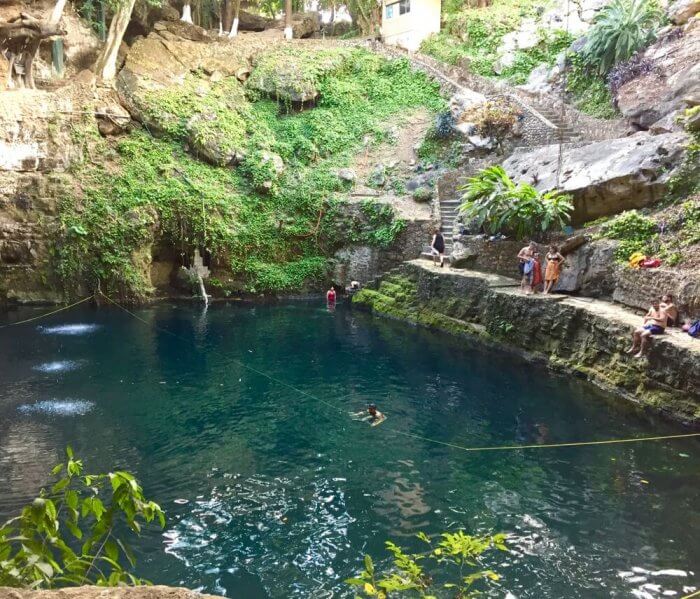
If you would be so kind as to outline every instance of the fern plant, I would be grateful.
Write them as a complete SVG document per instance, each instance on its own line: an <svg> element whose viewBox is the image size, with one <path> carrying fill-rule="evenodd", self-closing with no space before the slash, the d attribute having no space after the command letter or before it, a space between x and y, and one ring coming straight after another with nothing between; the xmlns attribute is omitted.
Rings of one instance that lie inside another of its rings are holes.
<svg viewBox="0 0 700 599"><path fill-rule="evenodd" d="M661 23L661 12L653 0L613 0L600 11L588 35L588 40L583 50L585 61L601 75L606 74L616 63L630 59L633 54L646 46L654 39L656 31Z"/></svg>
<svg viewBox="0 0 700 599"><path fill-rule="evenodd" d="M533 187L526 183L515 184L502 167L494 166L482 170L468 181L461 189L465 192L463 197L464 201L459 210L469 221L474 221L487 232L494 233L505 230L512 232L517 238L523 238L532 234L538 230L545 231L556 228L562 229L568 224L573 207L570 196L556 191L539 192Z"/></svg>

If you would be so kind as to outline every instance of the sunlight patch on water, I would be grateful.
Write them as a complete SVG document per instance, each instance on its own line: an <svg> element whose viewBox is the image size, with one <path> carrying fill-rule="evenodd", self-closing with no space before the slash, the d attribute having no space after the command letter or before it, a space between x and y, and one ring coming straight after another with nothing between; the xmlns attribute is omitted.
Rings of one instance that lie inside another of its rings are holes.
<svg viewBox="0 0 700 599"><path fill-rule="evenodd" d="M79 324L59 325L47 327L42 326L36 327L42 334L63 335L67 335L74 336L87 334L95 331L101 326L96 324L80 323Z"/></svg>
<svg viewBox="0 0 700 599"><path fill-rule="evenodd" d="M81 365L79 361L66 360L64 361L57 361L47 362L34 366L33 369L40 372L49 373L63 372L75 370Z"/></svg>
<svg viewBox="0 0 700 599"><path fill-rule="evenodd" d="M43 414L61 416L67 416L84 415L90 412L94 406L94 402L83 400L44 400L33 404L25 404L18 407L18 411L24 414Z"/></svg>

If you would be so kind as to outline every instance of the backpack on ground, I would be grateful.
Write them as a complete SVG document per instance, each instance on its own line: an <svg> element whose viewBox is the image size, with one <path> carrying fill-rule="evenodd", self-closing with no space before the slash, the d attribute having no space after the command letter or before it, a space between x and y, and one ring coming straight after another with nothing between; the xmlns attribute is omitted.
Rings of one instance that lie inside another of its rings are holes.
<svg viewBox="0 0 700 599"><path fill-rule="evenodd" d="M688 329L688 334L692 337L696 338L700 338L700 320L697 320L692 323Z"/></svg>

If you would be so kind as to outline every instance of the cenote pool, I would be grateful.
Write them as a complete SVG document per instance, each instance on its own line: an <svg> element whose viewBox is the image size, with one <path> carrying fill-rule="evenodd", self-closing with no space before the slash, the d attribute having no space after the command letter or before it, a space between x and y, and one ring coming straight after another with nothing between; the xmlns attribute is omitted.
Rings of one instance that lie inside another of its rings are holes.
<svg viewBox="0 0 700 599"><path fill-rule="evenodd" d="M700 585L700 444L693 439L622 445L470 454L391 431L396 429L437 440L469 446L546 443L680 433L682 429L647 417L579 381L555 376L513 357L433 332L375 318L340 305L333 313L315 301L269 305L221 304L204 311L193 305L164 304L137 311L147 325L115 309L76 309L30 325L0 330L0 517L6 517L36 493L69 443L92 471L123 468L136 472L148 496L159 502L169 517L166 531L151 531L138 542L139 574L159 583L181 585L242 599L352 597L342 580L358 572L364 552L385 560L385 539L413 547L415 534L463 528L470 532L508 532L512 552L487 554L487 564L503 576L489 596L526 598L681 597ZM345 412L362 409L371 399L389 416L387 422L375 428L351 420ZM4 322L39 313L27 310L0 317ZM239 360L276 378L275 382L240 366ZM293 391L279 380L323 399L323 403Z"/></svg>

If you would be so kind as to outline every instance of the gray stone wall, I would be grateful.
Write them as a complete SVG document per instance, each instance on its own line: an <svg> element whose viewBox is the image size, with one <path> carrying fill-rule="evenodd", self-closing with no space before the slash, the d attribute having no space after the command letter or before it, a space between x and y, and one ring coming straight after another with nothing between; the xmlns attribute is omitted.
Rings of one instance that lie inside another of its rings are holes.
<svg viewBox="0 0 700 599"><path fill-rule="evenodd" d="M396 318L422 324L454 333L480 337L486 342L539 359L553 368L570 372L587 379L621 397L636 402L649 409L694 426L700 426L700 378L696 374L700 368L700 343L679 331L655 338L646 359L640 360L627 356L624 351L629 347L632 329L639 325L639 316L607 303L559 296L527 296L520 293L505 279L496 275L434 268L422 261L413 261L384 279L373 289L363 291L354 298L353 304Z"/></svg>
<svg viewBox="0 0 700 599"><path fill-rule="evenodd" d="M668 293L673 295L683 318L700 318L700 279L695 274L669 268L643 269L633 269L616 261L614 254L617 242L602 239L588 242L566 255L566 261L555 291L611 300L635 310L647 310L652 300ZM527 242L513 240L489 241L481 236L463 236L455 241L456 266L489 273L493 273L517 279L517 253ZM547 244L538 244L540 252L543 258L547 251ZM554 241L561 246L564 240Z"/></svg>

